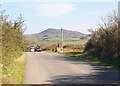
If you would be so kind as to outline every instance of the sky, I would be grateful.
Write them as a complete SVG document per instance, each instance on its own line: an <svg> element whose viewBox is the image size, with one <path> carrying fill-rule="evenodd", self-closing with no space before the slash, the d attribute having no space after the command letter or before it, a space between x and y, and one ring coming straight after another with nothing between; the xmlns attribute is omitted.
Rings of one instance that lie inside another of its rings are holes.
<svg viewBox="0 0 120 86"><path fill-rule="evenodd" d="M27 27L24 33L25 34L29 34L38 33L47 29L50 28L60 29L61 27L64 29L75 31L78 31L87 34L89 33L88 29L93 29L93 30L97 29L98 25L101 21L101 19L99 18L103 17L103 18L109 15L114 11L112 10L118 10L118 3L116 2L3 2L2 5L2 9L4 9L6 10L6 14L9 14L9 18L13 20L15 20L21 13L22 15L26 21L25 22L25 26Z"/></svg>

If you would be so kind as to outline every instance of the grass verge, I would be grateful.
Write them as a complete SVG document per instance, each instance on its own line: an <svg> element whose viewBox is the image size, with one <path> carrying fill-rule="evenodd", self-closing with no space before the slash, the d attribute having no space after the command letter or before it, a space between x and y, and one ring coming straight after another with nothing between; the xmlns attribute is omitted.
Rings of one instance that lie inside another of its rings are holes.
<svg viewBox="0 0 120 86"><path fill-rule="evenodd" d="M17 59L7 67L7 71L6 69L7 74L4 74L3 72L2 77L2 84L23 84L24 78L25 67L26 61L26 53L23 53L23 55Z"/></svg>
<svg viewBox="0 0 120 86"><path fill-rule="evenodd" d="M79 60L90 62L94 64L100 64L106 66L107 68L111 68L120 69L120 62L119 64L120 59L107 59L101 58L96 55L93 54L89 52L83 52L85 53L79 52L62 52L58 54L63 54L63 55L72 57Z"/></svg>

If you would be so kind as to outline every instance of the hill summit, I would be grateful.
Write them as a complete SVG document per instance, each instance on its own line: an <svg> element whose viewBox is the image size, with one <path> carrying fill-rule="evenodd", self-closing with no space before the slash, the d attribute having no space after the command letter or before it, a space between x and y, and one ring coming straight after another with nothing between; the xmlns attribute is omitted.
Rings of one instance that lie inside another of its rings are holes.
<svg viewBox="0 0 120 86"><path fill-rule="evenodd" d="M61 37L61 29L57 29L49 28L39 33L26 35L24 36L28 39L32 39L42 41L52 41L58 39L62 38ZM67 30L63 29L63 35L64 39L86 39L87 37L87 35L80 32L76 31Z"/></svg>

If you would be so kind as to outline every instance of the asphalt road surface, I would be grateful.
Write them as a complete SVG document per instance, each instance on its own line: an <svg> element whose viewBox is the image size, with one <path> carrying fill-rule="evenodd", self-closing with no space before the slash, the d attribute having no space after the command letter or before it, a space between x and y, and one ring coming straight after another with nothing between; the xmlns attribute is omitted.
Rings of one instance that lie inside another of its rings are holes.
<svg viewBox="0 0 120 86"><path fill-rule="evenodd" d="M105 68L104 66L92 64L87 62L79 61L73 58L69 57L65 57L65 56L54 53L48 52L29 52L28 51L26 61L27 59L25 74L25 79L24 84L87 84L110 83L118 83L118 76L120 73L116 70L111 69L109 68Z"/></svg>

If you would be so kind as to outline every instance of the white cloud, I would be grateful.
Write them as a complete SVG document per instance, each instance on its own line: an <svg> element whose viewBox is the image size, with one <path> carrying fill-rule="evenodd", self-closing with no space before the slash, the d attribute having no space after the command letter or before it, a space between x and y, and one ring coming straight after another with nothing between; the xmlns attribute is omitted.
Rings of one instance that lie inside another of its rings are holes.
<svg viewBox="0 0 120 86"><path fill-rule="evenodd" d="M69 3L49 3L45 4L39 4L41 5L37 6L37 10L40 16L48 17L52 17L61 16L67 14L71 12L75 9L75 4Z"/></svg>

